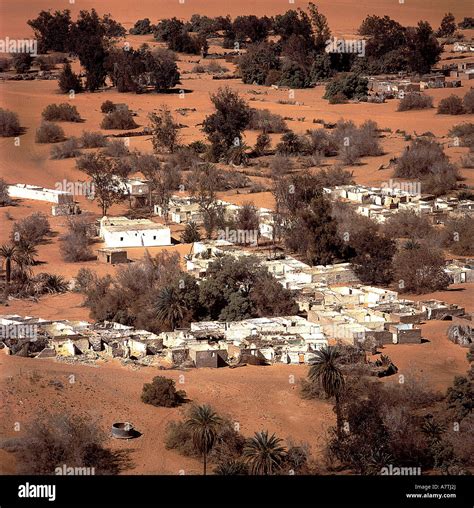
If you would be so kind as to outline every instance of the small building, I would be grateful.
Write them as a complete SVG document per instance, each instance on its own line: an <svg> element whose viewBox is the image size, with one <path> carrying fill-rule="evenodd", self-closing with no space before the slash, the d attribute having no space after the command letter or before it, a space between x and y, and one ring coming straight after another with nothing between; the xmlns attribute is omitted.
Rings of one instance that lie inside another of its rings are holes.
<svg viewBox="0 0 474 508"><path fill-rule="evenodd" d="M127 250L109 248L97 249L98 257L98 261L109 264L119 264L128 262L127 254Z"/></svg>
<svg viewBox="0 0 474 508"><path fill-rule="evenodd" d="M116 217L112 218L104 217L100 220L100 229L99 234L106 244L107 248L125 247L145 247L164 246L171 245L171 237L170 228L147 219L129 219L125 217Z"/></svg>
<svg viewBox="0 0 474 508"><path fill-rule="evenodd" d="M201 368L205 367L210 368L216 368L228 366L227 362L228 354L227 349L223 349L206 344L200 344L198 345L193 345L189 347L189 356L192 360L196 368Z"/></svg>
<svg viewBox="0 0 474 508"><path fill-rule="evenodd" d="M422 339L421 333L421 329L416 327L411 323L392 323L387 325L388 331L392 333L393 339L393 344L417 344L421 343Z"/></svg>
<svg viewBox="0 0 474 508"><path fill-rule="evenodd" d="M74 199L73 194L69 192L53 189L49 189L38 186L25 184L14 184L8 186L8 192L10 197L15 198L19 198L43 201L59 204L74 204Z"/></svg>

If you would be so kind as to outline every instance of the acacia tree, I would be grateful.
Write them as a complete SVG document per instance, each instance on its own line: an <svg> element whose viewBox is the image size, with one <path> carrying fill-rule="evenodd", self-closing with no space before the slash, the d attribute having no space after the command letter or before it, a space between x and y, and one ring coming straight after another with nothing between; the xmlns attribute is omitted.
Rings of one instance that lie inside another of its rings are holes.
<svg viewBox="0 0 474 508"><path fill-rule="evenodd" d="M76 163L78 168L85 173L91 178L94 191L91 197L97 199L98 203L101 208L103 216L107 215L108 209L114 204L122 202L125 199L126 195L122 180L116 175L115 166L115 162L107 158L102 153L96 153L92 154L84 154Z"/></svg>
<svg viewBox="0 0 474 508"><path fill-rule="evenodd" d="M226 159L233 148L238 147L242 145L242 132L248 126L251 116L251 110L247 104L238 94L228 87L219 88L216 94L211 95L211 101L216 109L215 113L208 116L203 123L203 130L207 135L211 145L210 157L212 161L219 161L221 158Z"/></svg>

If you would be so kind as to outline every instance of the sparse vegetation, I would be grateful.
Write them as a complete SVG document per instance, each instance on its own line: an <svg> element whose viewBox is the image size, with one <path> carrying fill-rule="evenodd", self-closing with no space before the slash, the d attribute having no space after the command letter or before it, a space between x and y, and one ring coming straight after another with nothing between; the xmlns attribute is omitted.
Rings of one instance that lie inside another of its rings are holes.
<svg viewBox="0 0 474 508"><path fill-rule="evenodd" d="M59 126L52 122L43 121L40 126L36 131L35 141L38 143L57 143L62 141L65 139L65 135L63 129Z"/></svg>
<svg viewBox="0 0 474 508"><path fill-rule="evenodd" d="M44 109L42 113L42 117L47 121L62 121L77 122L81 122L82 120L76 106L71 105L67 103L63 103L61 104L50 104Z"/></svg>
<svg viewBox="0 0 474 508"><path fill-rule="evenodd" d="M175 407L186 401L186 393L182 390L176 390L175 383L173 380L162 376L155 376L151 383L146 383L143 387L141 398L142 402L160 407Z"/></svg>
<svg viewBox="0 0 474 508"><path fill-rule="evenodd" d="M21 129L19 119L17 114L11 111L1 108L0 109L0 137L8 137L15 136L21 133Z"/></svg>
<svg viewBox="0 0 474 508"><path fill-rule="evenodd" d="M139 126L134 121L132 113L127 109L114 109L114 110L106 114L103 119L101 123L100 127L107 130L114 129L124 130L133 129L137 128Z"/></svg>
<svg viewBox="0 0 474 508"><path fill-rule="evenodd" d="M398 111L404 111L426 109L433 107L433 99L430 95L415 93L407 93L400 101L398 108Z"/></svg>

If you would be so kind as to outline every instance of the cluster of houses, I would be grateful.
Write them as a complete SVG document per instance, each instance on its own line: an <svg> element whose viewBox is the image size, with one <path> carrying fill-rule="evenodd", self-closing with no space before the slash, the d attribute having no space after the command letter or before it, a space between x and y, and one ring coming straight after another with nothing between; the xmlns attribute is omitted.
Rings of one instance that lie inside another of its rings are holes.
<svg viewBox="0 0 474 508"><path fill-rule="evenodd" d="M394 214L402 210L412 211L418 215L424 215L435 224L444 224L447 219L465 216L465 215L474 216L474 200L461 200L456 197L437 198L433 195L421 193L420 184L407 182L392 182L384 187L371 187L360 185L345 185L323 189L331 199L337 199L353 205L356 212L379 223L383 223Z"/></svg>

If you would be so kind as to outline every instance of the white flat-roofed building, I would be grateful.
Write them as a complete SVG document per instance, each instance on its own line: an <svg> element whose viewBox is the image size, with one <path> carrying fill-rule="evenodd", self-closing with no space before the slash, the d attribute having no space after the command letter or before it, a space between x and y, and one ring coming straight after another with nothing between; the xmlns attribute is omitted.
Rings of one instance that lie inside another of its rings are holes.
<svg viewBox="0 0 474 508"><path fill-rule="evenodd" d="M69 192L53 189L49 189L38 186L25 184L14 184L8 186L8 192L10 197L43 201L59 204L69 204L74 202L73 194Z"/></svg>
<svg viewBox="0 0 474 508"><path fill-rule="evenodd" d="M171 245L171 239L170 228L147 219L136 219L132 220L125 217L112 217L114 218L103 217L100 221L100 236L109 248L124 247L150 247Z"/></svg>

